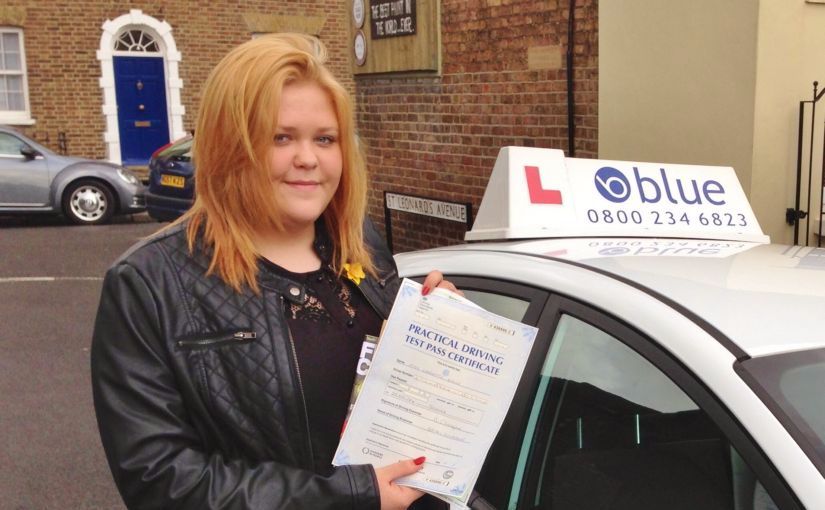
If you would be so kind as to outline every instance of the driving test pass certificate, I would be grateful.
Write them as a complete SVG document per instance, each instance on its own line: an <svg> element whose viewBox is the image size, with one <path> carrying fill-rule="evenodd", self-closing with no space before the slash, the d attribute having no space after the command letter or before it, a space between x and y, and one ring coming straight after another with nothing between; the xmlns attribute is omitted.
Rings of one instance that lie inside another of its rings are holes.
<svg viewBox="0 0 825 510"><path fill-rule="evenodd" d="M421 284L405 279L400 288L368 373L333 460L334 465L369 463L379 467L404 459L426 456L423 470L396 482L417 488L454 502L467 502L487 453L506 415L537 332L534 328L488 312L443 289L438 289L426 296L421 296Z"/></svg>

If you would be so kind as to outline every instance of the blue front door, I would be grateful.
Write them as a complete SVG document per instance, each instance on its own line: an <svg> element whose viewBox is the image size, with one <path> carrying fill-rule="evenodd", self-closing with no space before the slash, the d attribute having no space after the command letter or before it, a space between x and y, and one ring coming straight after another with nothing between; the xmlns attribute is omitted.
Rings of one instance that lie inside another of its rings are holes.
<svg viewBox="0 0 825 510"><path fill-rule="evenodd" d="M126 165L146 165L154 151L169 142L169 134L163 57L114 57L114 65L116 96L117 100L122 163Z"/></svg>

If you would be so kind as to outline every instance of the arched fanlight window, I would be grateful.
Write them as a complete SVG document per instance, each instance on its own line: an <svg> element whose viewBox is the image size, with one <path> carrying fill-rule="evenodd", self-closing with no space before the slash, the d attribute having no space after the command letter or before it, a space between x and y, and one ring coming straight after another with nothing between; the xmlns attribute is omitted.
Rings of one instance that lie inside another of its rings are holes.
<svg viewBox="0 0 825 510"><path fill-rule="evenodd" d="M136 29L124 31L116 40L114 50L119 51L146 52L159 52L160 50L158 45L154 38L148 33L142 30Z"/></svg>

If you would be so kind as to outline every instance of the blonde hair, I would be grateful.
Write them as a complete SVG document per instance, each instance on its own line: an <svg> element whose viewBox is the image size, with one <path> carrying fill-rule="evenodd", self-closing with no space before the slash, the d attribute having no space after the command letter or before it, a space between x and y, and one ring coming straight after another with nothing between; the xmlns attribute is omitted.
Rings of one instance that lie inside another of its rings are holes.
<svg viewBox="0 0 825 510"><path fill-rule="evenodd" d="M188 221L187 234L190 252L200 240L213 251L207 274L216 273L229 285L239 291L245 285L257 293L258 255L253 243L254 233L261 229L282 229L281 215L269 177L268 154L273 143L281 94L285 85L301 81L316 83L329 94L337 117L343 168L340 184L322 215L333 246L332 266L340 274L345 263L359 263L371 274L375 274L371 257L364 243L363 228L366 206L366 173L364 159L356 141L352 100L347 92L325 66L326 48L315 38L300 34L272 34L253 39L235 48L220 61L206 81L196 123L193 151L196 193L193 206L180 220Z"/></svg>

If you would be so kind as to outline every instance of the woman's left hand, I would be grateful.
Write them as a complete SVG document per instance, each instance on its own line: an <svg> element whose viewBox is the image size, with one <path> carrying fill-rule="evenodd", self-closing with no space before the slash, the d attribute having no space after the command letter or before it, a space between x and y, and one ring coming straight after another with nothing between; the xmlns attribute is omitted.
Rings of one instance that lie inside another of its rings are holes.
<svg viewBox="0 0 825 510"><path fill-rule="evenodd" d="M422 295L426 295L434 289L439 287L444 288L457 294L463 296L463 292L457 289L455 285L449 281L444 279L444 275L440 271L434 270L428 274L423 283L422 291Z"/></svg>

